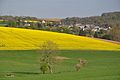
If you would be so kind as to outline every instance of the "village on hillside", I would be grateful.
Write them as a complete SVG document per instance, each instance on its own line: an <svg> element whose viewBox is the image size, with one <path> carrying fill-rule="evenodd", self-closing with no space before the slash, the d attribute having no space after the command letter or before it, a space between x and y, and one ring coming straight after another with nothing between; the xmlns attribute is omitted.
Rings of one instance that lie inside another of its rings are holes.
<svg viewBox="0 0 120 80"><path fill-rule="evenodd" d="M95 16L82 18L76 17L69 17L64 19L54 18L40 18L25 16L0 16L0 26L9 27L23 28L30 29L43 30L56 32L72 34L77 35L91 37L106 39L111 40L115 40L119 41L119 39L115 37L115 38L112 37L117 35L111 35L111 30L113 30L116 26L118 30L119 27L117 26L120 26L119 22L120 18L119 15L120 17L120 12L112 12L110 13L104 13L100 16Z"/></svg>

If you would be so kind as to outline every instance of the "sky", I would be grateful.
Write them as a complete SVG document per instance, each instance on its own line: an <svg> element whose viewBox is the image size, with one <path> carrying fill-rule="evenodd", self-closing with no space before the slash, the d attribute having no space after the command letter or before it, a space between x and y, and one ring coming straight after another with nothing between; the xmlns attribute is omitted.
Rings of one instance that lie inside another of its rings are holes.
<svg viewBox="0 0 120 80"><path fill-rule="evenodd" d="M95 16L99 16L103 13L109 12L120 11L120 0L0 0L0 15L4 15L21 16L31 16L41 18L58 18L75 17L84 17Z"/></svg>

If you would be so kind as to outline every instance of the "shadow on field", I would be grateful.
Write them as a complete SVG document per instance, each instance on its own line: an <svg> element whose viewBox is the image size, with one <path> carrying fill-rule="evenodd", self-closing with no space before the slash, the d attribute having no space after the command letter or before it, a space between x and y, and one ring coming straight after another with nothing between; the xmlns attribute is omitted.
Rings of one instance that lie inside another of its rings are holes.
<svg viewBox="0 0 120 80"><path fill-rule="evenodd" d="M31 74L29 75L33 74L32 75L40 74L42 73L34 72L13 72L11 73L20 74Z"/></svg>
<svg viewBox="0 0 120 80"><path fill-rule="evenodd" d="M76 72L74 71L62 71L53 73L54 74L60 74L65 73Z"/></svg>
<svg viewBox="0 0 120 80"><path fill-rule="evenodd" d="M23 74L30 75L34 75L43 74L39 72L12 72L10 73L17 74ZM73 71L63 71L59 72L55 72L52 74L59 74L64 73L67 72L65 73L70 72L75 72ZM51 73L47 73L45 74L49 74Z"/></svg>

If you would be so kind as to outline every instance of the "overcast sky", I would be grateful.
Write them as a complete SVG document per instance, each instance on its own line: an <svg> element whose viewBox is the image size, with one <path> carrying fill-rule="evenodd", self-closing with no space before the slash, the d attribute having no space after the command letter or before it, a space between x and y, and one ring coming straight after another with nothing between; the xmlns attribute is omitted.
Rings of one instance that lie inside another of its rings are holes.
<svg viewBox="0 0 120 80"><path fill-rule="evenodd" d="M0 0L0 15L6 15L23 16L32 16L40 18L57 18L74 17L80 17L95 16L100 15L105 12L109 12L120 11L120 0Z"/></svg>

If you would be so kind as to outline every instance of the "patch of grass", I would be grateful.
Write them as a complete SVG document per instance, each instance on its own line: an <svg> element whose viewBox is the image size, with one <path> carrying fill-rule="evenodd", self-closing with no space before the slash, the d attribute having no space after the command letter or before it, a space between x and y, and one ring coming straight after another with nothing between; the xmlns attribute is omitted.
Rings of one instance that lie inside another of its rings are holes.
<svg viewBox="0 0 120 80"><path fill-rule="evenodd" d="M67 60L61 61L55 65L55 69L54 74L41 74L41 72L39 70L39 57L40 55L34 51L21 51L18 50L14 51L0 51L0 80L120 80L120 51L88 51L70 50L64 50L59 52L58 55L70 58L72 58ZM82 69L78 72L76 72L74 66L77 62L77 59L80 58L88 60L88 62L87 66L80 68ZM5 76L10 73L14 75L14 77Z"/></svg>

